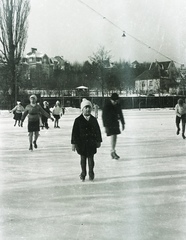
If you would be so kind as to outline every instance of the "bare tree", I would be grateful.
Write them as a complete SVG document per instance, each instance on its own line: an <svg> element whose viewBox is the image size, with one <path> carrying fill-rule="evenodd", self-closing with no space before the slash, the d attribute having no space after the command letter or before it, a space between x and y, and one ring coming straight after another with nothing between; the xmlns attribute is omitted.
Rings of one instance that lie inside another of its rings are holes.
<svg viewBox="0 0 186 240"><path fill-rule="evenodd" d="M29 0L0 0L0 51L3 56L3 62L7 68L9 72L10 76L10 84L9 88L11 89L11 101L12 99L11 105L17 101L17 93L18 89L17 82L17 75L18 67L20 63L22 55L26 45L27 37L28 22L27 21L30 10L30 4Z"/></svg>
<svg viewBox="0 0 186 240"><path fill-rule="evenodd" d="M102 95L104 98L105 81L105 75L106 71L105 70L110 68L110 60L111 58L110 51L105 50L105 49L102 45L95 54L94 52L93 55L90 59L92 63L92 64L96 70L97 73L96 74L99 80L100 80Z"/></svg>

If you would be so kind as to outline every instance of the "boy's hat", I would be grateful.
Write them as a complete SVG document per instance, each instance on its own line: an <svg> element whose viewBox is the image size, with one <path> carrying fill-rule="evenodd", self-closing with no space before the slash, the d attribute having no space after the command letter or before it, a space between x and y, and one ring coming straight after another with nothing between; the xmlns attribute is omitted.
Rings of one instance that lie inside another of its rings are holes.
<svg viewBox="0 0 186 240"><path fill-rule="evenodd" d="M56 104L60 104L60 102L58 101L56 101Z"/></svg>
<svg viewBox="0 0 186 240"><path fill-rule="evenodd" d="M32 95L31 94L30 99L33 98L35 98L36 102L37 100L37 96L36 95Z"/></svg>
<svg viewBox="0 0 186 240"><path fill-rule="evenodd" d="M119 99L119 95L117 93L113 93L111 96L111 99L114 100L118 100Z"/></svg>
<svg viewBox="0 0 186 240"><path fill-rule="evenodd" d="M88 100L84 98L81 103L81 109L82 111L85 106L90 106L92 109L92 103Z"/></svg>

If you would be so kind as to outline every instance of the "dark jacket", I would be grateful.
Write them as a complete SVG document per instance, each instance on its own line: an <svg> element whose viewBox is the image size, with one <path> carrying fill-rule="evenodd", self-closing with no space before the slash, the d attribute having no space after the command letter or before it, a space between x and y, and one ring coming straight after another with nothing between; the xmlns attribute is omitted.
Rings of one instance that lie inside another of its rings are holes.
<svg viewBox="0 0 186 240"><path fill-rule="evenodd" d="M115 105L112 104L111 101L108 101L105 105L103 109L102 115L103 123L104 127L109 128L119 127L118 126L118 120L120 120L123 126L125 122L120 104L118 103Z"/></svg>
<svg viewBox="0 0 186 240"><path fill-rule="evenodd" d="M76 149L78 153L79 154L85 156L90 156L94 155L97 151L97 144L102 142L102 140L100 128L96 118L91 115L89 121L86 120L82 114L80 116L75 119L72 131L71 143L76 145Z"/></svg>

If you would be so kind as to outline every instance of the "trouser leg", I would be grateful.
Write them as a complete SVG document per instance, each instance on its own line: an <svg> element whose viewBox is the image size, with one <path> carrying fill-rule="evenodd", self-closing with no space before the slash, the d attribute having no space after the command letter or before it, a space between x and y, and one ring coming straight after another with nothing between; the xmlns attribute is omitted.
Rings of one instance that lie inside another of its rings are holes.
<svg viewBox="0 0 186 240"><path fill-rule="evenodd" d="M185 120L186 115L185 114L181 116L183 117L181 118L182 120L182 134L184 137L185 131L186 118Z"/></svg>
<svg viewBox="0 0 186 240"><path fill-rule="evenodd" d="M48 119L46 119L45 126L45 128L49 129L47 128L49 128L48 123Z"/></svg>
<svg viewBox="0 0 186 240"><path fill-rule="evenodd" d="M181 118L177 116L176 117L176 126L179 131L180 129L180 124Z"/></svg>
<svg viewBox="0 0 186 240"><path fill-rule="evenodd" d="M94 167L95 165L94 160L94 156L89 156L91 157L88 157L89 173L89 177L92 181L94 178Z"/></svg>
<svg viewBox="0 0 186 240"><path fill-rule="evenodd" d="M86 157L85 156L81 156L81 162L80 160L81 167L82 173L81 171L81 175L84 179L85 178L87 173L86 172Z"/></svg>

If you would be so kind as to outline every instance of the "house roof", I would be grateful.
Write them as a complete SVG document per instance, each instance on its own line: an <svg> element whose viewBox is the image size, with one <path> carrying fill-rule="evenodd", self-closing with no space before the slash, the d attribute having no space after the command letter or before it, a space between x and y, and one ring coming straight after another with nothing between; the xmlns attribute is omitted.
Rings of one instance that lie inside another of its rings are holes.
<svg viewBox="0 0 186 240"><path fill-rule="evenodd" d="M139 63L136 59L133 63L132 61L133 66L135 64L139 64Z"/></svg>
<svg viewBox="0 0 186 240"><path fill-rule="evenodd" d="M159 62L155 61L157 62L152 63L149 69L150 70L146 70L141 74L134 79L137 80L141 80L156 79L161 77L168 78L169 73L167 73L171 70L169 69L173 69L173 71L176 71L176 68L173 62L171 61Z"/></svg>
<svg viewBox="0 0 186 240"><path fill-rule="evenodd" d="M163 70L167 70L168 69L171 62L172 61L158 62L159 61L152 63L150 69L154 68L158 66Z"/></svg>
<svg viewBox="0 0 186 240"><path fill-rule="evenodd" d="M37 52L32 53L34 52L29 52L26 57L29 58L31 57L42 58L45 54Z"/></svg>
<svg viewBox="0 0 186 240"><path fill-rule="evenodd" d="M141 74L134 79L137 80L145 80L154 79L158 77L158 75L153 71L155 70L150 69L152 70L146 70Z"/></svg>

